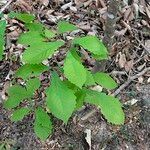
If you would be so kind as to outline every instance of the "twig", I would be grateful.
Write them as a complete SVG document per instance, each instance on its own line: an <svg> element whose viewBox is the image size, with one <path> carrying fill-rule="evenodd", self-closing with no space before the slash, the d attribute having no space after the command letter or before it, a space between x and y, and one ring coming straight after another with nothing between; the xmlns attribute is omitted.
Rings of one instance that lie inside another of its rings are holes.
<svg viewBox="0 0 150 150"><path fill-rule="evenodd" d="M146 68L142 71L135 75L131 77L129 77L129 79L116 90L113 94L115 96L119 94L121 90L122 90L128 86L132 81L141 76L147 72L150 71L150 67L149 67L147 68Z"/></svg>
<svg viewBox="0 0 150 150"><path fill-rule="evenodd" d="M0 10L0 14L4 12L5 10L14 0L9 0Z"/></svg>
<svg viewBox="0 0 150 150"><path fill-rule="evenodd" d="M127 28L130 33L132 37L134 37L139 44L150 54L150 50L149 52L148 48L146 48L146 46L135 36L133 36L132 30L130 26L124 21L123 20L121 21L126 28Z"/></svg>
<svg viewBox="0 0 150 150"><path fill-rule="evenodd" d="M114 75L126 75L128 74L124 71L112 71L111 74Z"/></svg>
<svg viewBox="0 0 150 150"><path fill-rule="evenodd" d="M150 50L148 50L144 44L135 36L136 37L134 37L143 48L150 54Z"/></svg>

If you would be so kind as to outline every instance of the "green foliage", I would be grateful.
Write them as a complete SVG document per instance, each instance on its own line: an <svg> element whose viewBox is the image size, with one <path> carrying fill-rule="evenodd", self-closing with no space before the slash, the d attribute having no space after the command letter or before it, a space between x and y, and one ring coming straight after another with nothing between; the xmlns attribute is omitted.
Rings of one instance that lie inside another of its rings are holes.
<svg viewBox="0 0 150 150"><path fill-rule="evenodd" d="M59 23L58 21L58 33L63 33L68 32L79 29L75 26L76 25L71 24L68 22L64 21L60 21Z"/></svg>
<svg viewBox="0 0 150 150"><path fill-rule="evenodd" d="M117 84L108 74L100 72L101 73L98 73L94 74L94 78L95 82L99 84L105 88L107 89L111 89L109 90L116 88L117 86Z"/></svg>
<svg viewBox="0 0 150 150"><path fill-rule="evenodd" d="M16 75L18 77L20 77L25 80L26 79L32 76L37 76L41 74L43 72L48 70L49 68L46 66L42 64L26 64L22 66L17 70Z"/></svg>
<svg viewBox="0 0 150 150"><path fill-rule="evenodd" d="M15 18L25 23L29 23L33 21L34 21L35 17L34 15L25 13L19 13L11 12L9 15L10 18Z"/></svg>
<svg viewBox="0 0 150 150"><path fill-rule="evenodd" d="M17 42L20 44L24 45L25 49L21 62L22 66L16 71L15 76L17 78L22 78L24 85L16 84L12 86L8 89L8 99L4 103L4 108L14 109L14 112L11 118L12 121L18 121L24 119L22 118L31 112L35 114L34 130L37 136L42 140L46 140L52 132L52 123L48 113L44 110L46 110L52 115L62 120L66 125L73 112L82 107L84 103L88 103L93 104L100 107L101 112L107 120L109 122L115 124L124 124L124 115L121 104L118 99L100 92L90 90L88 89L98 84L105 88L109 90L116 88L117 84L108 74L99 72L99 73L94 74L88 69L84 66L85 62L85 57L83 56L82 49L87 50L90 57L97 59L107 59L108 55L107 49L102 42L97 36L92 36L78 37L71 41L66 41L66 36L65 32L70 32L78 29L76 26L65 21L60 21L57 27L57 31L49 29L42 24L34 20L35 16L28 14L17 13L13 13L9 16L19 20L24 23L26 31L21 34ZM66 56L64 60L64 64L54 67L50 66L48 67L42 64L42 62L50 58L52 61L55 52L59 50L63 45L63 50L66 50ZM39 78L39 76L43 71L48 71L50 74L50 86L44 91L46 95L45 99L43 98L41 104L37 98L41 94L41 89L45 89L41 85ZM0 35L3 39L5 28L6 25L2 25L3 31ZM41 86L40 90L40 93L36 92L36 96L34 96L35 92ZM4 45L4 43L0 41L0 45ZM79 46L83 47L80 50ZM45 100L45 103L42 102Z"/></svg>
<svg viewBox="0 0 150 150"><path fill-rule="evenodd" d="M104 93L100 93L96 91L88 90L87 89L86 95L85 102L92 103L90 104L94 104L100 107L102 114L104 115L108 122L115 124L123 124L124 122L125 117L123 111L121 107L121 105L118 99L113 97L114 96L109 96Z"/></svg>
<svg viewBox="0 0 150 150"><path fill-rule="evenodd" d="M5 102L4 104L5 108L13 108L19 105L23 100L32 98L35 91L36 90L39 88L40 84L40 83L39 79L35 78L33 79L31 79L27 82L25 87L20 85L13 85L13 86L9 88L8 92L9 98Z"/></svg>
<svg viewBox="0 0 150 150"><path fill-rule="evenodd" d="M76 99L76 109L77 109L81 108L84 104L84 101L86 94L85 90L79 90L75 93Z"/></svg>
<svg viewBox="0 0 150 150"><path fill-rule="evenodd" d="M45 29L44 32L44 36L49 39L54 38L56 36L56 32L52 30Z"/></svg>
<svg viewBox="0 0 150 150"><path fill-rule="evenodd" d="M0 20L0 60L2 60L2 57L5 43L5 38L4 37L6 25L6 21L4 20Z"/></svg>
<svg viewBox="0 0 150 150"><path fill-rule="evenodd" d="M28 46L31 46L27 48L23 55L23 61L26 63L32 64L36 64L40 63L44 60L52 56L52 55L57 49L63 45L64 45L64 42L62 41L46 42L46 38L51 38L55 36L55 33L49 30L45 29L43 35L42 33L37 31L33 31L33 28L32 31L27 32L21 35L18 40L18 43ZM45 35L46 37L43 36Z"/></svg>
<svg viewBox="0 0 150 150"><path fill-rule="evenodd" d="M57 41L53 42L39 42L40 45L37 45L37 44L33 46L31 46L28 48L27 49L24 53L23 56L23 61L26 63L32 64L36 64L40 63L44 60L52 56L56 50L64 44L64 42L62 41Z"/></svg>
<svg viewBox="0 0 150 150"><path fill-rule="evenodd" d="M81 88L82 88L82 87L86 80L86 71L84 67L81 62L80 62L73 56L71 52L70 51L67 55L66 60L65 58L64 69L64 73L66 77L67 77L70 82ZM81 74L81 76L78 75Z"/></svg>
<svg viewBox="0 0 150 150"><path fill-rule="evenodd" d="M40 107L36 109L35 114L34 130L37 136L42 140L46 140L48 137L52 132L52 123L48 114Z"/></svg>
<svg viewBox="0 0 150 150"><path fill-rule="evenodd" d="M76 44L81 46L89 51L94 54L98 56L106 59L107 57L107 55L108 53L106 48L102 42L103 41L101 41L95 36L87 36L83 37L76 38L73 40L73 44Z"/></svg>
<svg viewBox="0 0 150 150"><path fill-rule="evenodd" d="M38 47L38 44L40 47L42 41L44 43L43 41L45 40L43 34L42 36L41 32L35 31L30 31L25 33L24 33L19 37L18 42L20 44L24 44L22 45L29 46Z"/></svg>
<svg viewBox="0 0 150 150"><path fill-rule="evenodd" d="M75 108L76 102L75 100L76 98L73 91L71 90L62 82L58 76L54 73L52 76L51 86L48 88L46 93L47 95L46 104L47 106L56 117L62 120L66 123L68 123L67 122Z"/></svg>
<svg viewBox="0 0 150 150"><path fill-rule="evenodd" d="M30 109L28 108L21 108L19 109L18 109L14 111L12 117L11 115L11 120L15 122L22 120L24 117L25 116L30 112Z"/></svg>
<svg viewBox="0 0 150 150"><path fill-rule="evenodd" d="M85 85L90 86L95 85L95 81L93 76L91 72L87 70L86 73L86 80Z"/></svg>
<svg viewBox="0 0 150 150"><path fill-rule="evenodd" d="M44 24L43 26L42 24L38 22L34 22L32 23L26 23L25 26L29 31L35 31L42 32L44 28Z"/></svg>

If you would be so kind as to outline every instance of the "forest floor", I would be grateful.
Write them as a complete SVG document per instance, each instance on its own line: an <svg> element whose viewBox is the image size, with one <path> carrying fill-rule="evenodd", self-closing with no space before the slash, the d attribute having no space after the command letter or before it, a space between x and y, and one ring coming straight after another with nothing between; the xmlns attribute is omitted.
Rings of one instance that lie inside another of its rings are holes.
<svg viewBox="0 0 150 150"><path fill-rule="evenodd" d="M16 62L8 58L14 55L19 58L19 47L11 42L18 38L20 31L17 31L18 27L18 22L12 21L8 26L7 41L5 55L5 59L0 62L0 150L2 144L5 145L5 149L22 150L62 150L60 149L69 150L101 150L99 149L108 150L146 150L150 149L150 75L150 71L142 73L141 72L150 66L150 4L149 0L129 1L124 0L120 7L118 14L117 22L115 30L115 42L110 51L110 58L107 63L106 72L110 73L118 83L120 85L128 82L132 76L139 75L122 89L117 95L123 104L123 108L126 116L125 124L121 126L115 126L107 122L95 107L88 105L81 110L75 113L69 121L67 125L65 125L60 121L54 117L55 130L54 128L54 134L44 142L41 142L35 135L32 128L33 124L32 115L24 118L22 122L12 123L9 118L10 112L4 109L2 104L5 93L14 72L16 71L20 64L19 59L16 58ZM88 0L33 0L17 0L16 2L12 2L5 11L6 14L11 11L27 12L34 13L40 21L49 27L49 28L55 26L57 21L61 19L68 20L84 30L86 34L98 35L102 40L104 36L105 25L107 14L107 1L103 0L99 0L99 5L97 5L96 1ZM0 8L5 4L5 0L0 3ZM86 141L86 136L92 143ZM86 134L87 132L92 134L90 135ZM58 58L61 57L58 53Z"/></svg>

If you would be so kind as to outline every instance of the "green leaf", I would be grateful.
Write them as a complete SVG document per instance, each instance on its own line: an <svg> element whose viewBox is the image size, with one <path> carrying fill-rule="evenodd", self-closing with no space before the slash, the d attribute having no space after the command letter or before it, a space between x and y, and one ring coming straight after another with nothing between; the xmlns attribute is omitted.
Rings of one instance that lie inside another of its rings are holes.
<svg viewBox="0 0 150 150"><path fill-rule="evenodd" d="M35 90L37 90L38 89L40 85L40 81L36 78L32 79L31 79L26 83L26 87L24 87L20 85L14 85L8 89L8 96L9 96L7 100L7 101L4 102L4 107L7 108L13 108L19 105L20 103L21 102L26 99L28 99L32 97L33 97Z"/></svg>
<svg viewBox="0 0 150 150"><path fill-rule="evenodd" d="M46 96L47 94L46 102L47 106L54 115L55 116L60 119L67 123L68 120L75 108L76 102L75 100L76 98L73 91L68 88L60 79L56 74L53 74L52 77L51 86L47 89Z"/></svg>
<svg viewBox="0 0 150 150"><path fill-rule="evenodd" d="M5 15L2 13L0 13L0 19Z"/></svg>
<svg viewBox="0 0 150 150"><path fill-rule="evenodd" d="M17 71L15 75L18 77L21 77L22 79L26 79L30 77L31 76L37 76L41 74L43 72L48 70L48 67L42 64L26 64L22 66L17 70Z"/></svg>
<svg viewBox="0 0 150 150"><path fill-rule="evenodd" d="M43 42L38 45L29 47L24 53L23 56L23 60L25 63L34 64L38 64L42 62L44 60L52 56L55 51L65 43L62 41L57 41L55 42Z"/></svg>
<svg viewBox="0 0 150 150"><path fill-rule="evenodd" d="M27 98L26 95L26 89L23 87L19 85L15 85L13 86L8 89L8 93L9 97L7 100L7 101L4 102L4 107L7 108L13 108L19 105L19 104L22 100Z"/></svg>
<svg viewBox="0 0 150 150"><path fill-rule="evenodd" d="M52 123L49 116L43 109L39 107L39 108L36 109L35 113L36 119L35 117L34 127L34 131L38 137L42 140L46 140L48 137L52 132Z"/></svg>
<svg viewBox="0 0 150 150"><path fill-rule="evenodd" d="M95 82L93 76L91 72L87 70L86 73L87 73L85 85L89 86L94 85L95 85Z"/></svg>
<svg viewBox="0 0 150 150"><path fill-rule="evenodd" d="M62 81L63 83L64 84L75 93L76 92L79 90L79 87L78 87L74 84L67 80L64 80Z"/></svg>
<svg viewBox="0 0 150 150"><path fill-rule="evenodd" d="M21 109L16 109L18 110L14 111L12 117L11 115L11 120L15 122L22 120L24 117L25 116L30 112L30 109L28 108L19 108Z"/></svg>
<svg viewBox="0 0 150 150"><path fill-rule="evenodd" d="M21 35L18 39L18 43L23 45L30 46L28 45L35 47L39 47L37 46L41 45L41 43L45 40L41 33L37 31L30 31L22 34Z"/></svg>
<svg viewBox="0 0 150 150"><path fill-rule="evenodd" d="M5 44L5 38L4 38L6 26L6 21L5 20L1 20L0 23L0 60L2 60L3 53Z"/></svg>
<svg viewBox="0 0 150 150"><path fill-rule="evenodd" d="M8 17L12 19L13 18L15 18L16 13L13 11L11 11L8 15Z"/></svg>
<svg viewBox="0 0 150 150"><path fill-rule="evenodd" d="M93 75L94 77L95 82L102 86L103 87L110 90L116 88L117 87L117 83L106 73L99 72L101 73L97 73Z"/></svg>
<svg viewBox="0 0 150 150"><path fill-rule="evenodd" d="M74 57L70 51L67 55L67 56L64 63L64 73L68 80L72 83L81 88L82 88L82 87L86 80L86 70L82 64L81 62L80 62L76 59Z"/></svg>
<svg viewBox="0 0 150 150"><path fill-rule="evenodd" d="M74 30L75 30L79 29L74 25L68 22L64 21L60 21L59 23L58 21L58 32L61 33L70 32Z"/></svg>
<svg viewBox="0 0 150 150"><path fill-rule="evenodd" d="M123 111L122 108L121 104L118 99L111 96L109 96L104 93L100 93L96 91L88 90L87 89L85 100L85 102L90 103L96 105L100 107L102 113L107 120L109 122L115 124L123 124L125 119L125 116Z"/></svg>
<svg viewBox="0 0 150 150"><path fill-rule="evenodd" d="M56 36L56 32L53 31L48 29L45 29L44 32L45 37L51 39L49 38L54 38Z"/></svg>
<svg viewBox="0 0 150 150"><path fill-rule="evenodd" d="M34 15L25 13L17 13L13 12L9 14L9 17L14 18L16 18L21 21L25 23L29 23L33 21L34 21L35 17Z"/></svg>
<svg viewBox="0 0 150 150"><path fill-rule="evenodd" d="M40 87L40 82L38 78L32 78L34 79L30 79L26 84L27 94L28 92L29 97L32 97L33 96L35 91Z"/></svg>
<svg viewBox="0 0 150 150"><path fill-rule="evenodd" d="M106 59L104 60L108 59L108 54L106 52L105 54L99 55L92 54L92 58L93 57L97 60L102 60Z"/></svg>
<svg viewBox="0 0 150 150"><path fill-rule="evenodd" d="M75 95L77 97L76 102L76 109L77 109L81 108L84 104L84 102L86 94L85 90L80 90L76 92Z"/></svg>
<svg viewBox="0 0 150 150"><path fill-rule="evenodd" d="M96 55L103 56L103 55L107 55L108 53L106 48L102 42L103 41L101 41L95 36L87 36L83 37L76 38L73 40L73 44L76 44L81 46L85 49L86 49Z"/></svg>
<svg viewBox="0 0 150 150"><path fill-rule="evenodd" d="M44 25L38 22L34 22L32 23L26 23L25 26L29 31L35 31L42 32L44 28Z"/></svg>

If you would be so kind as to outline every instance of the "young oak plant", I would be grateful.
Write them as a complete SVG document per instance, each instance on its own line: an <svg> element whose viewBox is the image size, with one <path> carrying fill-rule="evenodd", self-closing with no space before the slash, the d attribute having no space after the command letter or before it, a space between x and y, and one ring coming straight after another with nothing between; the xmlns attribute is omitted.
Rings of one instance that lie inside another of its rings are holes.
<svg viewBox="0 0 150 150"><path fill-rule="evenodd" d="M34 125L34 130L36 134L41 140L45 140L52 132L52 120L49 115L51 114L60 119L66 124L74 111L75 111L81 107L86 103L89 103L97 106L108 122L119 125L124 123L125 116L123 111L122 106L118 99L103 92L94 91L91 87L99 85L106 89L111 90L117 87L117 83L106 73L103 72L93 73L85 66L83 64L83 60L82 49L86 50L90 56L96 59L107 59L108 53L106 48L103 44L101 40L94 36L89 35L81 37L76 37L71 41L64 40L67 33L79 29L74 25L65 21L58 22L57 26L57 30L51 30L47 28L42 24L36 21L34 16L30 14L16 13L12 13L11 16L25 24L26 32L22 33L18 39L18 43L25 46L25 50L22 57L22 66L17 70L15 74L15 78L22 78L24 84L15 84L11 86L8 90L8 99L4 103L4 108L12 109L13 113L12 112L11 120L15 122L21 120L30 113L33 113L35 118ZM34 99L34 95L41 85L39 77L44 71L49 71L54 69L43 64L43 60L44 61L52 57L54 53L59 50L63 45L63 50L66 46L66 55L63 66L58 67L60 73L63 74L63 79L61 79L59 74L54 71L50 72L51 76L50 80L51 80L49 87L45 91L46 96L44 105L39 104L36 108L33 104ZM4 22L0 23L2 27L0 36L4 37L3 36L4 30ZM68 49L66 45L69 42L70 48ZM0 44L3 45L3 38Z"/></svg>

